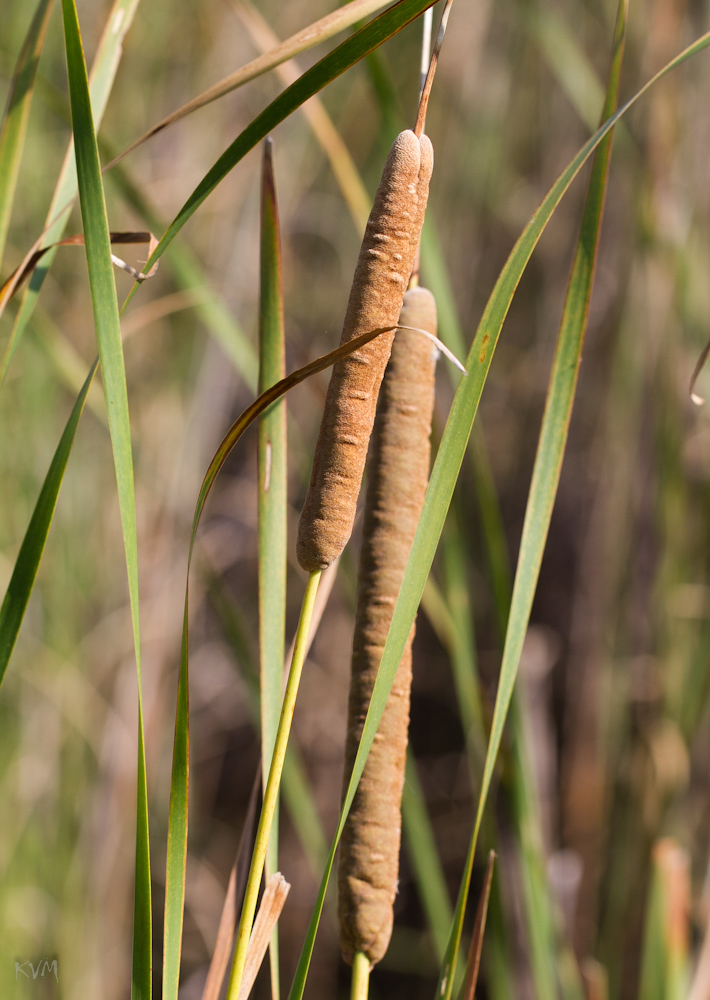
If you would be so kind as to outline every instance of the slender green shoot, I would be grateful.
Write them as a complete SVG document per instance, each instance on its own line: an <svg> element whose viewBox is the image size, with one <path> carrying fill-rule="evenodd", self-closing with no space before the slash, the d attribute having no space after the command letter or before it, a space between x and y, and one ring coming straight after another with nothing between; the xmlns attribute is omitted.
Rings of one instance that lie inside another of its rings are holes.
<svg viewBox="0 0 710 1000"><path fill-rule="evenodd" d="M240 987L244 972L249 942L275 809L300 679L304 662L313 609L321 574L319 570L310 574L303 600L296 636L294 652L288 679L270 768L245 891L245 896L237 936L234 959L227 992L227 1000L238 1000Z"/></svg>

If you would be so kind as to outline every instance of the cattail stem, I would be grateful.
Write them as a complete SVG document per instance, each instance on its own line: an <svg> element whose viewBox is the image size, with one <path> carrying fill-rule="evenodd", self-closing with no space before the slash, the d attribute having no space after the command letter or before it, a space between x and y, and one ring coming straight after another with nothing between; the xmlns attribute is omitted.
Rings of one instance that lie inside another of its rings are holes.
<svg viewBox="0 0 710 1000"><path fill-rule="evenodd" d="M351 993L350 1000L367 1000L369 987L370 963L369 958L362 952L356 952L353 959L351 985Z"/></svg>
<svg viewBox="0 0 710 1000"><path fill-rule="evenodd" d="M227 1000L238 1000L241 981L243 976L250 936L254 919L271 826L275 810L287 746L303 664L306 656L308 635L321 572L315 571L310 574L305 591L296 635L294 651L285 692L267 784L250 867L237 937L234 959L227 992Z"/></svg>

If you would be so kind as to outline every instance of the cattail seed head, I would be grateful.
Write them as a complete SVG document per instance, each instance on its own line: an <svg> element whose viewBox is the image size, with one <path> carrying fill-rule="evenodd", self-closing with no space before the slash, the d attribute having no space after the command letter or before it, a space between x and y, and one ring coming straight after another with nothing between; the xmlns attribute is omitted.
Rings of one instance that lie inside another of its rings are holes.
<svg viewBox="0 0 710 1000"><path fill-rule="evenodd" d="M345 768L346 783L352 769L389 628L423 502L429 475L431 421L434 402L435 346L419 333L400 329L396 335L385 379L374 431L365 511L351 671ZM338 877L340 936L343 957L350 963L355 952L365 953L372 965L381 959L389 945L397 886L401 820L400 806L404 779L408 733L413 626L341 839ZM430 291L417 286L406 293L400 323L436 334L436 307Z"/></svg>
<svg viewBox="0 0 710 1000"><path fill-rule="evenodd" d="M327 394L309 488L299 524L297 554L300 565L309 572L326 568L339 555L350 537L381 382L390 352L404 293L411 273L423 222L433 164L433 152L430 140L407 129L396 138L388 156L361 247L344 322L341 344L374 329L388 330L334 366Z"/></svg>

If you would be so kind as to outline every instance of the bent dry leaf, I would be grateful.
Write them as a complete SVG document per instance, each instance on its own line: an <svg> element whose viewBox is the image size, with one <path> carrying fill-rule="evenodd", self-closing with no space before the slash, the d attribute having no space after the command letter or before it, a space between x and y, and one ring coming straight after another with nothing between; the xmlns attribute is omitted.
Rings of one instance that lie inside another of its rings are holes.
<svg viewBox="0 0 710 1000"><path fill-rule="evenodd" d="M13 272L0 289L0 300L9 301L22 284L35 270L42 259L49 252L63 246L85 246L85 240L83 234L76 234L35 250L30 257ZM153 246L156 241L150 232L109 232L109 238L112 245L148 244ZM121 266L134 276L135 280L141 281L155 273L153 269L150 273L140 274L120 261ZM114 263L118 263L118 258L112 257Z"/></svg>
<svg viewBox="0 0 710 1000"><path fill-rule="evenodd" d="M469 378L459 382L432 473L425 501L387 639L353 771L344 800L340 818L290 994L290 1000L299 1000L303 995L308 968L338 842L404 648L434 557L499 335L516 289L534 249L558 204L583 165L622 116L657 82L674 69L710 45L709 31L695 41L656 74L590 137L551 188L521 234L496 282L481 319L466 362ZM486 769L483 802L487 793L495 758L494 754ZM504 717L499 713L497 723L501 734ZM499 735L492 738L499 743Z"/></svg>
<svg viewBox="0 0 710 1000"><path fill-rule="evenodd" d="M81 34L74 0L62 0L66 54L79 194L94 319L99 350L115 469L127 571L138 684L138 764L132 996L134 1000L149 1000L152 988L151 963L152 959L151 892L141 672L136 518L132 454L127 392L117 299L111 257L111 247Z"/></svg>

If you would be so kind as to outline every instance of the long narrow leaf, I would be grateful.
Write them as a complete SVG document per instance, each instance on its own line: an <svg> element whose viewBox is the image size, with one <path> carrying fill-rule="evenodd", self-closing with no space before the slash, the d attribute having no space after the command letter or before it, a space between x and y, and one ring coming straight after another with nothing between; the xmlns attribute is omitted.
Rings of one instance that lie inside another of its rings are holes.
<svg viewBox="0 0 710 1000"><path fill-rule="evenodd" d="M132 23L140 0L114 0L99 43L90 76L89 84L94 127L98 130L109 98L122 52L122 43ZM49 210L40 246L46 246L60 240L70 214L72 203L77 193L77 181L74 148L72 138L66 153ZM35 271L25 292L0 367L0 386L4 380L9 365L30 319L43 282L54 258L56 251L52 249L43 260L42 265Z"/></svg>
<svg viewBox="0 0 710 1000"><path fill-rule="evenodd" d="M112 265L110 240L86 68L77 14L74 0L62 0L65 39L78 185L94 318L99 350L116 475L128 579L138 684L138 757L135 894L132 993L133 1000L149 1000L151 993L151 960L152 956L151 901L147 793L145 769L140 646L136 512L128 402L117 298Z"/></svg>
<svg viewBox="0 0 710 1000"><path fill-rule="evenodd" d="M0 685L4 677L17 637L33 586L50 527L64 473L80 417L85 405L88 392L98 367L98 358L87 377L73 408L52 460L20 549L0 612Z"/></svg>
<svg viewBox="0 0 710 1000"><path fill-rule="evenodd" d="M40 0L19 55L12 80L0 131L0 266L2 261L16 188L38 64L54 0Z"/></svg>
<svg viewBox="0 0 710 1000"><path fill-rule="evenodd" d="M516 289L534 249L559 202L586 161L617 122L651 86L675 68L710 45L710 35L708 31L659 71L614 115L588 140L554 184L520 236L496 282L477 330L466 364L469 377L461 381L455 396L435 463L388 635L351 777L344 800L340 818L290 994L290 1000L301 1000L321 912L338 842L382 714L434 557L498 338ZM488 761L484 774L483 801L489 788L495 757ZM499 711L492 742L497 752L504 720ZM476 833L480 827L480 813L477 818Z"/></svg>
<svg viewBox="0 0 710 1000"><path fill-rule="evenodd" d="M526 512L500 673L499 683L475 825L447 955L442 971L437 995L446 1000L450 997L478 831L512 693L538 578L560 474L576 387L591 294L607 182L612 136L610 131L601 142L594 159L580 233L564 306ZM611 66L602 122L616 109L624 45L628 0L620 0L613 46ZM539 986L551 972L544 961L539 961L537 970ZM554 991L554 984L544 992L551 995Z"/></svg>

